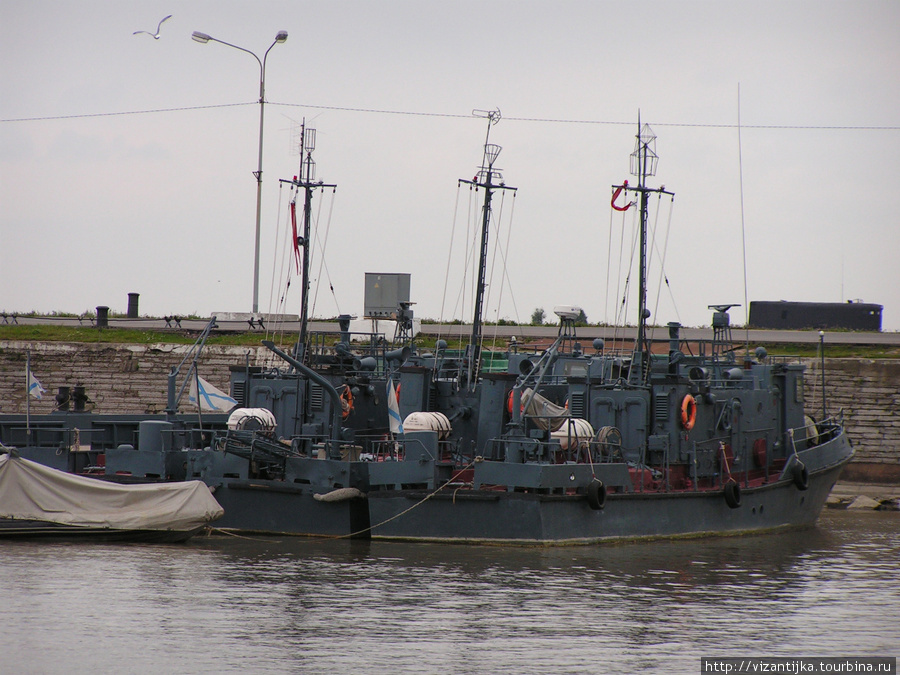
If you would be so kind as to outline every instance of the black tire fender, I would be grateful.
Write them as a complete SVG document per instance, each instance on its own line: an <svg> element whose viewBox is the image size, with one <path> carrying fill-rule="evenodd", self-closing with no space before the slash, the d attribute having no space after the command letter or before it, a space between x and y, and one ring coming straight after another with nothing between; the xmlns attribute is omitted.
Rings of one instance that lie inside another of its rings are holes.
<svg viewBox="0 0 900 675"><path fill-rule="evenodd" d="M809 485L809 475L808 470L802 462L793 464L792 471L793 482L800 491L804 491L808 489Z"/></svg>
<svg viewBox="0 0 900 675"><path fill-rule="evenodd" d="M606 488L603 482L595 479L587 486L587 500L591 509L596 510L600 510L604 508L607 494Z"/></svg>
<svg viewBox="0 0 900 675"><path fill-rule="evenodd" d="M728 506L733 509L737 508L741 506L741 494L739 485L736 481L732 480L725 484L724 489L724 494L725 500Z"/></svg>

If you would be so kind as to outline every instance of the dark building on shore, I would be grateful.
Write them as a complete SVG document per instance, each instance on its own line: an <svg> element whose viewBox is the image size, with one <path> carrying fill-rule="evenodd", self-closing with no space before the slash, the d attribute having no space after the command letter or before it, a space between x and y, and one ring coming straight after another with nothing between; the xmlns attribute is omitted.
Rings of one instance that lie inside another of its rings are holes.
<svg viewBox="0 0 900 675"><path fill-rule="evenodd" d="M839 329L869 331L881 331L883 305L853 301L841 303L788 302L752 301L750 305L749 323L751 328L784 329Z"/></svg>

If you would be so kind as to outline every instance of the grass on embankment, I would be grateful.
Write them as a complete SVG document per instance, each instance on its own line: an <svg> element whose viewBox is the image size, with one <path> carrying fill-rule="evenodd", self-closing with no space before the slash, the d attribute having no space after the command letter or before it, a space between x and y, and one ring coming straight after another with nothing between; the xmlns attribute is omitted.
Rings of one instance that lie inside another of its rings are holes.
<svg viewBox="0 0 900 675"><path fill-rule="evenodd" d="M45 342L64 342L98 344L194 344L201 331L197 330L141 330L109 327L101 329L84 326L34 325L0 325L0 341ZM275 333L259 330L242 332L212 332L206 341L206 345L243 346L259 346L264 339L271 339L281 345L293 345L298 339L298 332L283 332ZM416 344L423 348L434 348L436 338L431 337L416 340ZM461 344L451 341L449 345L451 349L459 348Z"/></svg>
<svg viewBox="0 0 900 675"><path fill-rule="evenodd" d="M180 330L142 330L118 328L99 328L83 326L34 325L15 325L0 325L0 341L97 343L116 344L193 344L200 331ZM867 346L832 344L825 344L825 354L826 358L861 358L880 359L900 358L900 348L892 346ZM261 340L272 337L272 333L261 331L240 332L213 332L207 340L207 345L259 346ZM774 356L792 356L811 358L819 356L817 343L805 344L765 344L768 354ZM297 333L279 333L276 341L285 344L293 344L297 338ZM424 348L434 348L434 338L417 340L417 344ZM752 344L750 350L752 354L756 346ZM451 349L459 346L451 343ZM739 347L738 354L744 353Z"/></svg>
<svg viewBox="0 0 900 675"><path fill-rule="evenodd" d="M121 344L191 344L196 341L200 331L176 330L145 330L114 328L99 328L79 326L34 325L0 325L0 340L35 342L65 342ZM215 345L258 346L261 340L266 338L265 332L248 332L242 333L213 333L209 337L206 344ZM296 333L292 338L296 341Z"/></svg>

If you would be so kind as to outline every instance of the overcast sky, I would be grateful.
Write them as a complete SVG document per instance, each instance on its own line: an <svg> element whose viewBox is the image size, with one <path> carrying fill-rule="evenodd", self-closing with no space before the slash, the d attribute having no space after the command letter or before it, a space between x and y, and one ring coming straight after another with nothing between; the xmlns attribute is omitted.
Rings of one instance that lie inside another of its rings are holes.
<svg viewBox="0 0 900 675"><path fill-rule="evenodd" d="M141 314L199 314L251 310L259 112L257 63L251 56L221 44L193 42L190 33L200 31L263 56L279 30L289 31L288 42L273 46L267 61L260 310L299 312L300 292L296 278L283 308L270 294L287 223L288 192L278 182L297 174L296 129L302 119L317 130L317 177L339 187L313 200L319 240L326 240L324 266L317 250L312 271L319 281L315 315L362 314L365 272L410 272L415 313L420 317L471 320L471 299L458 303L462 281L473 274L462 263L473 207L457 179L471 179L481 161L486 125L472 109L499 109L503 117L489 138L504 148L496 165L518 194L495 198L498 235L486 317L528 321L535 308L578 304L592 321L613 320L627 265L632 214L610 216L611 187L629 176L638 113L656 131L659 168L651 182L675 193L674 205L652 215L657 231L649 298L654 321L709 325L708 304L745 303L744 242L748 299L836 302L859 299L884 305L883 329L900 331L900 2L779 2L427 1L244 2L0 0L0 311L83 312L101 305L125 312L128 292L139 292ZM664 258L669 287L656 305L658 264ZM155 32L158 21L171 13L157 40L134 30ZM731 311L736 324L745 321L744 307Z"/></svg>

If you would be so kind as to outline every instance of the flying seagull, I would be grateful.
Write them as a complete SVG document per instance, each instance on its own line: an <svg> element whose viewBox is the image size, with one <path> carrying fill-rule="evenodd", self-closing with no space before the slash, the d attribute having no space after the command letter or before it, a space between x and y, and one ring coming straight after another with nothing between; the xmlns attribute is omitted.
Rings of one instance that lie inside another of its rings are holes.
<svg viewBox="0 0 900 675"><path fill-rule="evenodd" d="M156 33L152 34L147 31L137 31L132 34L136 35L142 33L148 34L155 39L158 40L160 36L160 27L164 22L172 17L172 15L168 15L159 22Z"/></svg>

